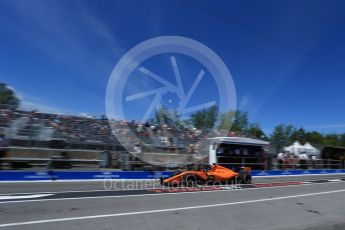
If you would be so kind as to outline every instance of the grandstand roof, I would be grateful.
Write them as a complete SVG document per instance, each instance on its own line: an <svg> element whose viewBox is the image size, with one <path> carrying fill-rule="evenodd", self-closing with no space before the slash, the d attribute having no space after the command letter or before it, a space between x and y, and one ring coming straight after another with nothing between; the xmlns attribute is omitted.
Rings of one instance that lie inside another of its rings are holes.
<svg viewBox="0 0 345 230"><path fill-rule="evenodd" d="M265 146L269 145L269 142L251 138L243 137L217 137L208 139L214 142L218 142L232 144L249 145L261 146Z"/></svg>

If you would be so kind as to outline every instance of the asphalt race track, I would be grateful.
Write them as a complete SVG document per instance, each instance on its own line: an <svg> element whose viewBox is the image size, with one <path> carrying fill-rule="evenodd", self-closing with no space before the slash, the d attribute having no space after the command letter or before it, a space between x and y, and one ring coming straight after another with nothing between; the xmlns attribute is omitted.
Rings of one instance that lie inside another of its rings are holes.
<svg viewBox="0 0 345 230"><path fill-rule="evenodd" d="M235 185L211 187L172 189L163 188L155 182L122 182L97 181L91 182L35 182L13 183L0 183L0 229L99 229L155 229L159 230L180 229L213 229L217 228L226 229L314 229L345 229L345 175L329 175L327 176L306 176L275 178L254 178L253 185Z"/></svg>

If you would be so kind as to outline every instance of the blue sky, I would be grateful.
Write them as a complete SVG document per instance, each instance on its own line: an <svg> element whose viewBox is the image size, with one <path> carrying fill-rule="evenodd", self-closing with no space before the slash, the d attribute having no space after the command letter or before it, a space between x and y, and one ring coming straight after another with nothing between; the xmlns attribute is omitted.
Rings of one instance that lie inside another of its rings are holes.
<svg viewBox="0 0 345 230"><path fill-rule="evenodd" d="M34 107L44 111L54 111L76 114L84 112L98 116L105 113L104 101L107 82L112 70L119 59L130 49L142 41L159 36L171 35L192 38L206 45L219 55L230 69L236 87L238 108L248 112L252 122L260 122L265 131L269 132L278 124L292 124L325 133L334 132L345 132L345 89L345 1L294 0L284 1L201 1L190 0L162 1L102 1L52 0L47 1L1 0L0 7L0 80L14 88L23 102L23 107ZM207 83L201 91L207 92Z"/></svg>

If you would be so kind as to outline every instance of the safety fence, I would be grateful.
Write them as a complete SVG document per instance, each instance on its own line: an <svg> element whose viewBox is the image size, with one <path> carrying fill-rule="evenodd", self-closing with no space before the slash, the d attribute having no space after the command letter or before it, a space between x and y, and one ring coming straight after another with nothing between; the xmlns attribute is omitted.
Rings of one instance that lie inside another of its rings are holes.
<svg viewBox="0 0 345 230"><path fill-rule="evenodd" d="M0 147L0 150L5 148L6 152L5 156L0 157L0 168L9 170L10 169L44 168L53 169L74 169L74 168L87 170L89 168L108 168L122 170L168 170L174 168L187 166L205 159L205 157L195 154L178 154L169 152L165 153L159 152L148 152L142 153L123 151L95 150L73 149L62 149L29 147Z"/></svg>
<svg viewBox="0 0 345 230"><path fill-rule="evenodd" d="M68 149L36 148L17 147L7 147L7 156L0 158L0 166L3 169L20 169L35 168L58 169L85 170L95 168L107 168L117 170L143 170L147 171L158 170L167 170L180 168L185 169L203 167L207 167L208 163L207 156L196 154L159 153L151 152L140 153L121 151L111 151ZM219 157L217 162L230 167L238 167L249 166L256 170L272 170L276 169L285 170L294 170L299 169L303 170L314 169L345 169L345 160L321 159L299 159L295 158L275 159L268 157L250 157L232 156L225 160L224 157Z"/></svg>
<svg viewBox="0 0 345 230"><path fill-rule="evenodd" d="M304 170L309 169L345 169L345 160L324 159L308 158L289 158L279 159L267 156L263 157L244 157L238 156L240 157L232 156L222 156L218 157L218 161L225 165L235 166L242 167L246 166L250 166L256 169L264 170L281 169L289 169L287 170L302 169Z"/></svg>

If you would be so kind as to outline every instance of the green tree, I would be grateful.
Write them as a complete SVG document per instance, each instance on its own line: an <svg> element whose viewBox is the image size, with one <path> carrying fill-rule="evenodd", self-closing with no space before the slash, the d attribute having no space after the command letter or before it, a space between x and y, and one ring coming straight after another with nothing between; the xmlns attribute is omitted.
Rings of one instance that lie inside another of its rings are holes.
<svg viewBox="0 0 345 230"><path fill-rule="evenodd" d="M337 134L328 134L324 136L323 141L323 145L328 146L337 146L341 145L340 139Z"/></svg>
<svg viewBox="0 0 345 230"><path fill-rule="evenodd" d="M235 132L239 132L244 134L248 134L247 133L249 127L248 114L247 112L237 111L234 118L233 123L231 130Z"/></svg>
<svg viewBox="0 0 345 230"><path fill-rule="evenodd" d="M340 140L339 139L340 143L339 144L341 145L339 146L345 147L345 133L343 134L341 134L339 138Z"/></svg>
<svg viewBox="0 0 345 230"><path fill-rule="evenodd" d="M10 108L16 108L19 106L20 100L16 97L15 92L11 89L5 84L4 83L0 83L0 105L1 107Z"/></svg>
<svg viewBox="0 0 345 230"><path fill-rule="evenodd" d="M163 107L159 108L155 115L155 119L150 119L147 121L151 124L155 124L154 123L162 125L166 124L172 126L173 126L176 128L180 128L184 125L182 124L186 124L185 121L182 121L180 116L177 111L169 111L166 107Z"/></svg>
<svg viewBox="0 0 345 230"><path fill-rule="evenodd" d="M234 120L235 114L236 116L236 111L228 111L230 112L222 113L220 116L220 122L218 128L222 130L230 130L232 126Z"/></svg>
<svg viewBox="0 0 345 230"><path fill-rule="evenodd" d="M293 131L290 138L290 142L298 141L302 144L304 144L306 141L306 131L302 128L298 128L300 129L294 130Z"/></svg>
<svg viewBox="0 0 345 230"><path fill-rule="evenodd" d="M234 132L238 132L246 135L249 127L248 114L247 112L237 111L230 111L222 114L221 113L220 120L219 129L230 130Z"/></svg>
<svg viewBox="0 0 345 230"><path fill-rule="evenodd" d="M294 126L290 125L284 125L282 124L275 127L273 132L270 138L271 139L271 143L273 147L275 152L277 153L282 150L283 147L286 146L292 142L292 135L296 130L296 128Z"/></svg>
<svg viewBox="0 0 345 230"><path fill-rule="evenodd" d="M314 131L310 131L312 132L307 132L305 136L306 136L306 142L309 142L315 145L321 145L323 142L323 138L322 134L318 133L320 132Z"/></svg>
<svg viewBox="0 0 345 230"><path fill-rule="evenodd" d="M218 111L217 106L213 106L208 109L204 109L195 113L192 115L191 116L191 120L194 126L195 127L199 129L210 129L214 126L217 119L217 115Z"/></svg>
<svg viewBox="0 0 345 230"><path fill-rule="evenodd" d="M261 128L259 123L251 123L249 126L248 131L247 129L247 134L252 137L259 138L261 138L266 137L266 136L262 129Z"/></svg>
<svg viewBox="0 0 345 230"><path fill-rule="evenodd" d="M155 114L156 119L156 123L161 124L166 124L170 123L170 112L164 107L160 107L156 112L156 116Z"/></svg>
<svg viewBox="0 0 345 230"><path fill-rule="evenodd" d="M234 132L238 133L241 135L245 135L257 138L261 138L263 137L267 138L261 127L259 123L250 123L249 119L248 114L247 112L239 111L230 111L220 115L220 122L218 128L224 130L230 130Z"/></svg>

